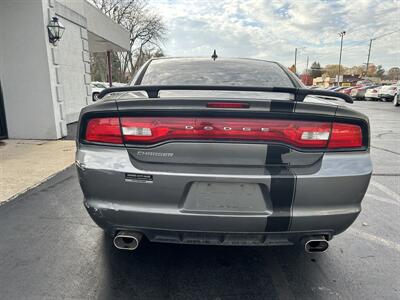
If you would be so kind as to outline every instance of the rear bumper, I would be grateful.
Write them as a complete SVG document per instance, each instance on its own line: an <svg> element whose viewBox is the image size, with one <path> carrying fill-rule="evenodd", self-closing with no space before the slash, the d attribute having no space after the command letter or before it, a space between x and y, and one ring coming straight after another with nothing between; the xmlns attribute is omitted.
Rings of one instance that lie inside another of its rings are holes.
<svg viewBox="0 0 400 300"><path fill-rule="evenodd" d="M258 222L253 216L239 216L235 217L229 216L197 215L187 216L180 214L168 215L156 213L146 213L121 211L117 212L110 210L99 209L96 205L92 207L86 200L85 205L89 214L96 224L113 236L119 231L128 231L141 232L149 240L153 242L189 244L218 245L233 246L231 245L250 246L293 245L298 243L306 237L324 236L328 240L332 239L334 235L338 233L331 229L327 229L320 226L315 226L315 228L323 228L319 230L293 231L279 232L267 232L243 231L245 224L252 225ZM341 218L340 225L345 230L357 217L359 212L343 216L335 215L328 219L325 219L325 223L331 223L331 227L339 223L335 218ZM306 222L318 222L318 218L308 217ZM136 224L150 224L157 227L145 227L139 226ZM191 231L179 229L184 227L197 229ZM265 224L265 216L263 216L260 221ZM160 223L161 219L165 223Z"/></svg>
<svg viewBox="0 0 400 300"><path fill-rule="evenodd" d="M329 241L334 237L331 231L298 232L266 233L242 232L235 233L229 232L212 232L190 231L181 231L159 230L144 228L130 228L129 230L143 233L149 241L154 242L168 243L185 244L211 245L230 246L273 246L294 245L300 243L307 238L318 237L322 236ZM114 232L110 232L112 236L120 229L118 229Z"/></svg>
<svg viewBox="0 0 400 300"><path fill-rule="evenodd" d="M195 174L181 173L151 172L154 183L133 182L126 180L126 173L150 173L139 170L133 166L125 149L106 147L99 150L98 147L82 146L77 150L77 167L81 186L85 197L84 204L93 220L101 227L110 232L122 230L134 230L142 232L149 240L163 242L230 245L251 245L292 244L306 236L323 234L330 237L344 231L354 222L361 210L361 202L367 189L372 171L372 167L369 153L326 153L315 172L303 174L293 169L296 174L296 186L290 206L287 210L280 207L272 207L266 198L265 211L249 213L237 212L227 213L186 211L184 203L188 188L192 182L209 182L256 183L268 190L271 186L271 179L285 180L285 175L272 175L267 172L261 175ZM289 227L282 229L268 227L272 219L290 218Z"/></svg>
<svg viewBox="0 0 400 300"><path fill-rule="evenodd" d="M86 201L85 205L89 214L96 224L114 236L117 231L133 231L143 233L150 241L157 242L192 244L231 245L290 245L298 243L305 237L318 236L324 236L329 240L334 236L348 228L358 216L360 209L356 209L352 212L348 211L343 214L321 215L317 216L312 214L300 217L293 217L293 221L306 224L306 230L298 231L293 230L277 232L253 231L246 231L258 224L264 226L267 216L260 216L258 221L254 216L197 215L176 214L165 214L150 212L124 211L116 211L112 209L104 209L90 201ZM190 228L193 230L185 230L181 228ZM153 227L143 227L148 224Z"/></svg>

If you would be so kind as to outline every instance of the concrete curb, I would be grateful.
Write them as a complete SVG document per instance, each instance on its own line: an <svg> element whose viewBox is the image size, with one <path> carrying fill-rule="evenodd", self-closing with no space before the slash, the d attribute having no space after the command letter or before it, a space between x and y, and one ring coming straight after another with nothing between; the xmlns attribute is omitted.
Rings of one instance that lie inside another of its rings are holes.
<svg viewBox="0 0 400 300"><path fill-rule="evenodd" d="M43 179L31 186L15 194L9 198L0 202L0 207L7 203L8 203L23 195L33 189L43 184L58 174L64 171L74 165L76 163L73 163Z"/></svg>

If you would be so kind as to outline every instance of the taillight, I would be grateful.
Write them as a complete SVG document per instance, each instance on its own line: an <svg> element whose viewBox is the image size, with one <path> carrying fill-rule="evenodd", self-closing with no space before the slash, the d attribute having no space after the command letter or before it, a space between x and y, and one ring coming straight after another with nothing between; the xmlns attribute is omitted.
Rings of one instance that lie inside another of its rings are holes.
<svg viewBox="0 0 400 300"><path fill-rule="evenodd" d="M291 120L266 120L244 119L234 119L226 118L222 119L212 118L186 118L162 117L158 118L146 117L124 117L120 119L125 142L130 143L138 143L151 144L168 140L234 140L257 141L272 141L286 143L297 147L312 148L321 148L326 147L329 137L331 128L331 124L327 122L295 121Z"/></svg>
<svg viewBox="0 0 400 300"><path fill-rule="evenodd" d="M122 138L119 121L119 117L112 117L108 118L94 118L89 120L86 126L85 140L91 142L109 143L116 144L122 144Z"/></svg>
<svg viewBox="0 0 400 300"><path fill-rule="evenodd" d="M332 127L332 131L328 146L329 149L348 148L358 148L363 146L363 137L361 127L357 125L352 124L338 123L334 123Z"/></svg>
<svg viewBox="0 0 400 300"><path fill-rule="evenodd" d="M166 117L121 117L119 121L118 117L92 118L87 123L84 139L88 142L92 142L116 144L152 144L172 140L220 140L274 142L287 144L298 148L313 149L334 149L359 148L363 146L363 134L360 126L352 124L324 122L291 120L226 118Z"/></svg>

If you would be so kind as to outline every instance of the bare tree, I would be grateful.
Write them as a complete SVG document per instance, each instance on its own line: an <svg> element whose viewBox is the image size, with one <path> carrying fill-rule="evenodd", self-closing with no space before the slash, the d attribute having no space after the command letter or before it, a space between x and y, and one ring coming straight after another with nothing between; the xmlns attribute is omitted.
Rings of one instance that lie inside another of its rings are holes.
<svg viewBox="0 0 400 300"><path fill-rule="evenodd" d="M160 16L149 9L147 0L89 0L106 15L129 31L130 35L130 47L129 51L115 53L120 63L119 73L120 81L125 81L130 79L145 61L144 58L150 59L155 54L159 55L162 54L161 47L164 41L167 30ZM128 78L126 78L128 73Z"/></svg>
<svg viewBox="0 0 400 300"><path fill-rule="evenodd" d="M399 80L400 78L400 68L398 67L393 67L389 69L387 74L389 79L394 80Z"/></svg>

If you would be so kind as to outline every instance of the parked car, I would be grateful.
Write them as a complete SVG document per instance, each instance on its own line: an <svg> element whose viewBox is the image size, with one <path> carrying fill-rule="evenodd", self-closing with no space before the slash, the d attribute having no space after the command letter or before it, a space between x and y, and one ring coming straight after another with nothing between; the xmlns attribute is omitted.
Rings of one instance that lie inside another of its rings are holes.
<svg viewBox="0 0 400 300"><path fill-rule="evenodd" d="M395 106L399 106L400 104L400 81L398 81L397 84L397 89L393 99L393 105Z"/></svg>
<svg viewBox="0 0 400 300"><path fill-rule="evenodd" d="M98 96L102 90L103 90L108 87L106 83L98 82L93 82L91 83L92 95L92 101L94 102L98 100Z"/></svg>
<svg viewBox="0 0 400 300"><path fill-rule="evenodd" d="M334 90L340 86L330 86L325 89L327 90Z"/></svg>
<svg viewBox="0 0 400 300"><path fill-rule="evenodd" d="M126 83L114 82L112 84L113 87L120 87L127 86L127 84Z"/></svg>
<svg viewBox="0 0 400 300"><path fill-rule="evenodd" d="M370 101L378 101L379 99L378 92L379 94L380 86L379 86L372 88L368 88L365 93L365 100Z"/></svg>
<svg viewBox="0 0 400 300"><path fill-rule="evenodd" d="M379 91L378 95L381 101L393 101L394 97L397 92L397 85L388 85L386 86L382 86Z"/></svg>
<svg viewBox="0 0 400 300"><path fill-rule="evenodd" d="M371 85L367 86L363 86L352 89L350 93L350 96L357 100L365 100L365 98L366 90L372 88L378 87L378 85Z"/></svg>
<svg viewBox="0 0 400 300"><path fill-rule="evenodd" d="M218 245L291 245L301 243L308 252L322 252L328 248L328 241L348 228L360 213L362 200L366 192L372 172L372 166L369 151L369 122L366 116L345 106L339 101L326 100L320 97L336 97L352 103L350 96L325 90L312 90L305 88L295 75L278 63L258 60L244 59L161 58L147 62L131 86L104 90L99 96L102 100L81 110L78 127L76 165L87 211L96 223L112 236L114 245L120 249L135 250L143 236L154 242ZM149 97L138 98L130 96L129 91L145 91Z"/></svg>
<svg viewBox="0 0 400 300"><path fill-rule="evenodd" d="M345 95L350 95L351 91L357 87L349 87L347 88L346 88L340 91L342 93L347 94Z"/></svg>
<svg viewBox="0 0 400 300"><path fill-rule="evenodd" d="M333 91L338 92L347 88L347 87L340 86L338 87L337 87L331 91Z"/></svg>

